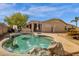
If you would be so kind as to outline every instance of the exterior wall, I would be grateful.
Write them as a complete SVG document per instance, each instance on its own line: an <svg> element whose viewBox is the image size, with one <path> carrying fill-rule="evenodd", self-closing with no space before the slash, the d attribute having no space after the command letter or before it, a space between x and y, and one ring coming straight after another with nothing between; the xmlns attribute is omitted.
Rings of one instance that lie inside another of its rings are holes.
<svg viewBox="0 0 79 59"><path fill-rule="evenodd" d="M53 27L54 32L66 32L66 28L65 30L66 24L63 23L59 21L60 22L54 22Z"/></svg>
<svg viewBox="0 0 79 59"><path fill-rule="evenodd" d="M7 32L8 28L6 26L0 25L0 35L1 35Z"/></svg>
<svg viewBox="0 0 79 59"><path fill-rule="evenodd" d="M0 36L2 33L2 26L0 26Z"/></svg>
<svg viewBox="0 0 79 59"><path fill-rule="evenodd" d="M40 31L45 32L51 32L51 25L47 24L42 24L42 30Z"/></svg>
<svg viewBox="0 0 79 59"><path fill-rule="evenodd" d="M3 33L7 33L8 28L7 27L3 27Z"/></svg>
<svg viewBox="0 0 79 59"><path fill-rule="evenodd" d="M54 23L53 28L53 32L66 32L65 25L63 24L58 24L60 23L56 24L56 26Z"/></svg>
<svg viewBox="0 0 79 59"><path fill-rule="evenodd" d="M66 32L65 27L67 25L60 21L50 21L52 22L47 22L43 23L42 31L43 31L46 32L44 31L51 32ZM48 27L45 27L45 24L49 24Z"/></svg>

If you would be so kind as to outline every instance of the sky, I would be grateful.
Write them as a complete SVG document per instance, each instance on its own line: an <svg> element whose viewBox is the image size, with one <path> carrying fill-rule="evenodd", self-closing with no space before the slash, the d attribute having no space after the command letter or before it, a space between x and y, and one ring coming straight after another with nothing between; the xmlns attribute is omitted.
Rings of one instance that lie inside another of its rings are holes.
<svg viewBox="0 0 79 59"><path fill-rule="evenodd" d="M79 17L79 4L75 3L15 3L7 4L9 3L5 4L0 4L0 22L4 22L5 15L6 16L10 16L15 13L18 12L25 14L29 16L29 20L31 21L34 20L38 20L42 21L47 20L54 18L58 18L63 20L64 21L68 23L74 24L76 23L72 23L69 21L74 20L75 17ZM79 27L79 24L78 25Z"/></svg>

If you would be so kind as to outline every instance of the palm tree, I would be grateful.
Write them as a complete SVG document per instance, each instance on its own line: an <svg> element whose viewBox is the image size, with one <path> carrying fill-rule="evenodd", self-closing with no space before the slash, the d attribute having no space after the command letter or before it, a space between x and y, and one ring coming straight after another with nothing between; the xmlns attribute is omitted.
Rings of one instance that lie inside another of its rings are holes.
<svg viewBox="0 0 79 59"><path fill-rule="evenodd" d="M71 20L71 22L75 22L76 23L76 27L77 27L77 23L79 19L79 17L75 17L75 19L73 20Z"/></svg>

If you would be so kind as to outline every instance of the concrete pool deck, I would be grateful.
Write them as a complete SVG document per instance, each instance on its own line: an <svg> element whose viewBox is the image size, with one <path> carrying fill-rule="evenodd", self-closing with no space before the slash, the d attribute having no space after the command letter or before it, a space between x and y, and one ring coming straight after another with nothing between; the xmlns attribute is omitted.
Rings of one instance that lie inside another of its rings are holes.
<svg viewBox="0 0 79 59"><path fill-rule="evenodd" d="M66 34L67 33L52 33L54 34L50 33L41 33L41 35L45 35L48 36L53 37L56 42L61 42L63 46L64 50L70 54L72 54L76 52L79 52L79 45L76 44L66 39L68 38L64 37ZM3 48L2 49L2 44L5 40L5 39L1 41L0 42L0 56L9 56L13 55L13 56L17 55L21 55L23 54L18 54L9 52ZM35 34L37 34L36 32ZM63 35L64 35L64 36L63 37Z"/></svg>
<svg viewBox="0 0 79 59"><path fill-rule="evenodd" d="M68 38L66 36L67 33L53 33L55 34L47 33L42 33L42 35L45 35L53 37L56 42L61 42L65 51L69 54L70 54L78 53L79 55L79 45L76 44L68 40Z"/></svg>

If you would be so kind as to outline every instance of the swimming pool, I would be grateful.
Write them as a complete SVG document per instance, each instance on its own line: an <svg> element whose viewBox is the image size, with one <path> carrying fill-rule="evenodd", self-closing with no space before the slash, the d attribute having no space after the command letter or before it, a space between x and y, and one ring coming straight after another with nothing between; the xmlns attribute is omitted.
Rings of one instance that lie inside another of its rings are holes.
<svg viewBox="0 0 79 59"><path fill-rule="evenodd" d="M20 53L28 53L31 49L36 48L48 48L51 44L53 42L52 38L47 36L41 35L25 34L27 35L20 35L13 38L9 39L3 43L3 47L7 50L11 52Z"/></svg>

